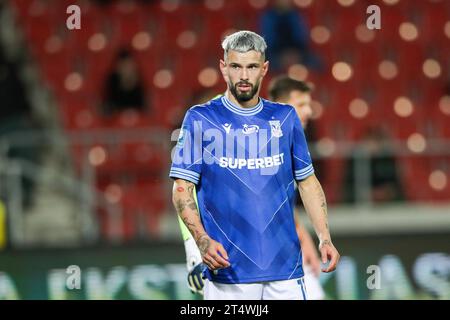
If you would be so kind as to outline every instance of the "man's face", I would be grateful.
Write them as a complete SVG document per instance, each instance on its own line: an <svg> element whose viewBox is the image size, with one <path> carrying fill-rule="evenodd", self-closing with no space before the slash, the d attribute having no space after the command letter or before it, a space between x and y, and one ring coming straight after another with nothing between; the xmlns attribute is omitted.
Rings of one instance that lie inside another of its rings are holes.
<svg viewBox="0 0 450 320"><path fill-rule="evenodd" d="M301 121L303 128L307 128L306 127L312 115L311 100L310 93L306 92L302 92L298 90L294 90L290 92L288 99L285 103L292 105L295 109Z"/></svg>
<svg viewBox="0 0 450 320"><path fill-rule="evenodd" d="M264 62L261 52L253 51L242 53L233 50L229 50L226 61L221 60L220 63L221 72L232 94L238 102L245 102L250 101L254 96L259 94L261 80L267 72L268 68L268 62Z"/></svg>

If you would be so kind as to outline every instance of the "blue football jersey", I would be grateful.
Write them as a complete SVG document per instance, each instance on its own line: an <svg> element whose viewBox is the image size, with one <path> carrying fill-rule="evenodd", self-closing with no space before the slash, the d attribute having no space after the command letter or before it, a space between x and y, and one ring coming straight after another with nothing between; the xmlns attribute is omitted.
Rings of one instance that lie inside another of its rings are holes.
<svg viewBox="0 0 450 320"><path fill-rule="evenodd" d="M230 267L213 272L207 269L206 274L209 280L224 283L247 283L267 281L285 280L303 276L301 249L295 227L293 210L295 195L295 180L302 180L315 173L302 126L293 106L273 102L260 98L258 104L251 108L243 108L234 104L224 95L201 105L192 106L186 113L176 146L173 153L170 177L175 179L180 178L196 184L197 195L200 215L205 229L209 236L223 245L229 256Z"/></svg>

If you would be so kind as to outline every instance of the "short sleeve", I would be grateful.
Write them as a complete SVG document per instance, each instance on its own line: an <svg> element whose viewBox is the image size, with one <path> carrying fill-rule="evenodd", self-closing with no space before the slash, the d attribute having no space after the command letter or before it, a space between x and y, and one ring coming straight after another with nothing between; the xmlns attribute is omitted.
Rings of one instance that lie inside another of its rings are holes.
<svg viewBox="0 0 450 320"><path fill-rule="evenodd" d="M201 125L195 119L193 116L192 111L188 111L185 116L178 138L177 143L172 154L172 163L169 176L174 179L181 179L189 181L195 184L199 183L201 175L202 153L202 138Z"/></svg>
<svg viewBox="0 0 450 320"><path fill-rule="evenodd" d="M314 170L310 154L302 126L299 119L295 113L294 120L292 146L292 159L294 175L295 179L299 181L304 179L313 174L314 174Z"/></svg>

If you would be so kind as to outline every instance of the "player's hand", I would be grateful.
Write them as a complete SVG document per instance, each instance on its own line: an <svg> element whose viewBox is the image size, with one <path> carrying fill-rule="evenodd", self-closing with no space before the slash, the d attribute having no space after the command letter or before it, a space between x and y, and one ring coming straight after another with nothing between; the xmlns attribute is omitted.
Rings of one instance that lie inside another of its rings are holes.
<svg viewBox="0 0 450 320"><path fill-rule="evenodd" d="M338 262L340 258L340 256L337 250L331 242L330 240L324 240L320 242L319 246L319 250L321 254L321 258L324 265L325 264L329 261L330 261L327 267L326 268L322 268L322 271L327 273L335 270Z"/></svg>
<svg viewBox="0 0 450 320"><path fill-rule="evenodd" d="M203 273L203 272L206 267L204 263L199 263L188 273L187 282L188 282L188 286L190 289L192 293L198 293L202 295L203 295L204 280Z"/></svg>
<svg viewBox="0 0 450 320"><path fill-rule="evenodd" d="M207 265L210 270L217 270L223 268L229 267L231 265L228 261L228 257L227 253L223 247L220 243L212 239L207 235L203 235L198 239L197 244L200 250L202 257L203 262Z"/></svg>

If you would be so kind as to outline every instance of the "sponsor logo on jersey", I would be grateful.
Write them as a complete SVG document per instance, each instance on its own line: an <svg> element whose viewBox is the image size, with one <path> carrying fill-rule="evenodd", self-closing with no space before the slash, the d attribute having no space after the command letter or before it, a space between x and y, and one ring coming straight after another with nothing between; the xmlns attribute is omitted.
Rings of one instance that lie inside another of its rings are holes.
<svg viewBox="0 0 450 320"><path fill-rule="evenodd" d="M227 134L231 133L230 132L230 131L232 124L225 123L225 124L222 125L222 126Z"/></svg>
<svg viewBox="0 0 450 320"><path fill-rule="evenodd" d="M219 166L224 168L237 169L241 169L243 168L251 170L269 168L282 165L284 162L284 153L282 153L277 155L260 158L249 158L251 159L233 158L221 157L220 159Z"/></svg>
<svg viewBox="0 0 450 320"><path fill-rule="evenodd" d="M242 132L247 135L251 134L256 133L259 131L259 126L257 125L250 125L244 124L243 127Z"/></svg>

